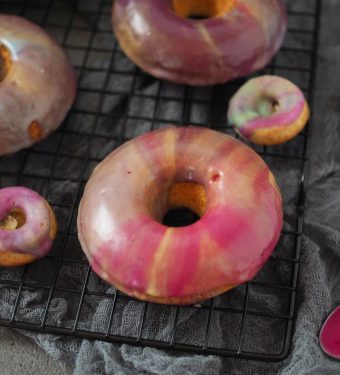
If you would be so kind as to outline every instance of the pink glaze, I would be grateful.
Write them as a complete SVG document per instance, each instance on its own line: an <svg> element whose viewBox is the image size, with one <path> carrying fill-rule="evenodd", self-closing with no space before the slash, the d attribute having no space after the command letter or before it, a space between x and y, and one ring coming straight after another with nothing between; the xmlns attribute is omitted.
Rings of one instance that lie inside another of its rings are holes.
<svg viewBox="0 0 340 375"><path fill-rule="evenodd" d="M320 344L323 351L330 356L337 359L340 359L340 306L335 309L327 319L324 324L320 332Z"/></svg>
<svg viewBox="0 0 340 375"><path fill-rule="evenodd" d="M295 123L302 114L306 104L305 98L301 90L293 83L281 77L268 75L251 79L238 90L230 102L228 113L228 120L244 138L252 140L252 139L257 130L281 128L290 126ZM275 110L272 106L275 105Z"/></svg>
<svg viewBox="0 0 340 375"><path fill-rule="evenodd" d="M282 224L282 203L279 191L272 174L262 159L249 147L229 136L208 129L191 127L182 128L171 127L144 134L122 145L97 166L86 186L79 208L78 219L78 234L83 249L96 273L105 280L131 295L139 297L147 295L153 300L159 298L178 299L175 303L188 303L200 300L202 296L217 294L222 287L242 283L254 277L270 255L279 237ZM168 196L169 190L174 182L199 182L206 190L207 208L200 220L190 226L175 228L160 224L169 207Z"/></svg>
<svg viewBox="0 0 340 375"><path fill-rule="evenodd" d="M37 257L42 257L48 253L52 245L52 239L50 238L51 224L52 226L50 209L44 198L37 193L25 187L9 187L0 189L0 220L2 220L15 208L20 209L25 213L26 221L22 227L14 230L0 230L0 252L5 251L10 251L18 253L23 253L33 255Z"/></svg>
<svg viewBox="0 0 340 375"><path fill-rule="evenodd" d="M75 98L76 88L75 74L68 58L57 42L38 26L20 17L8 15L0 15L0 44L7 48L11 54L12 66L8 74L0 84L0 155L14 152L23 148L28 147L35 142L45 137L62 123ZM42 129L42 133L39 139L33 139L29 132L29 126L36 121Z"/></svg>
<svg viewBox="0 0 340 375"><path fill-rule="evenodd" d="M287 18L283 0L237 0L231 10L222 16L217 16L201 20L196 20L179 17L172 8L172 0L115 0L113 11L113 22L115 34L124 52L138 65L144 70L154 76L176 82L194 85L207 85L225 82L238 77L247 75L264 67L278 50L282 43L286 30Z"/></svg>

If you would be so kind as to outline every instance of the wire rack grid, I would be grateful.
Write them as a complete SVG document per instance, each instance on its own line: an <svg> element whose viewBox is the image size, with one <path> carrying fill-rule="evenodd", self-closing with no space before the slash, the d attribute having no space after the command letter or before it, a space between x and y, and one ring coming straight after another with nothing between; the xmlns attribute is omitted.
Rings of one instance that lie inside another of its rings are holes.
<svg viewBox="0 0 340 375"><path fill-rule="evenodd" d="M194 306L161 306L135 300L110 287L93 273L79 245L75 224L78 204L85 184L93 168L112 150L124 142L144 132L164 126L169 123L205 126L224 132L234 134L225 119L228 100L245 80L241 79L227 84L208 88L196 88L180 86L154 79L143 73L126 58L116 42L111 27L111 1L13 0L1 0L0 12L22 15L39 24L56 37L69 54L78 74L79 87L77 100L60 129L38 145L10 156L0 157L0 186L21 185L33 188L45 196L56 212L59 224L59 231L52 251L47 257L30 265L10 270L0 268L0 299L7 308L0 312L0 325L44 332L180 351L263 360L281 360L288 355L291 343L303 227L304 203L308 162L308 142L310 125L297 137L286 145L271 147L254 147L272 169L282 189L285 206L285 222L280 241L268 263L255 279L219 297ZM284 45L270 65L260 73L276 74L289 78L302 88L312 109L321 7L321 0L310 0L308 10L298 2L287 2L289 10L289 29ZM105 305L105 313L99 324L93 324L95 306ZM64 304L63 313L55 317L58 304ZM126 330L121 323L124 319L131 322Z"/></svg>

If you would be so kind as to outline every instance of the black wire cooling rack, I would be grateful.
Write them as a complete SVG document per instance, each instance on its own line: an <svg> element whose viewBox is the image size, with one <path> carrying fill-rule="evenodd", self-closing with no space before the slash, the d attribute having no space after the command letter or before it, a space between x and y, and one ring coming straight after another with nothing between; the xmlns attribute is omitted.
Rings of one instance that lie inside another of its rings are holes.
<svg viewBox="0 0 340 375"><path fill-rule="evenodd" d="M285 223L280 242L267 264L254 280L238 287L222 296L198 305L182 307L156 305L135 300L122 294L98 279L91 270L78 242L75 222L78 204L85 184L93 168L113 149L134 136L170 123L207 126L223 132L233 133L225 121L228 100L245 79L210 88L190 88L159 81L144 74L126 58L115 41L111 29L111 1L13 0L1 0L0 13L20 14L39 24L56 37L68 52L78 73L79 90L76 103L61 128L46 140L27 150L0 158L0 186L23 185L37 190L49 200L58 217L59 229L53 250L46 258L27 266L9 270L0 268L0 299L8 308L0 314L0 324L11 327L114 342L207 354L266 360L281 360L288 355L291 343L303 227L304 207L308 161L308 142L310 125L295 139L280 147L255 147L272 169L282 189L285 207ZM289 8L289 30L284 44L278 55L262 73L281 75L297 83L305 93L312 109L321 4L321 0L309 0L307 10L301 1L286 1ZM134 312L131 330L121 331L116 316L124 304L130 304ZM105 303L107 307L105 316L95 326L88 305ZM167 334L161 336L153 324L161 316L167 316ZM51 319L57 301L64 301L67 313ZM224 339L215 340L219 334ZM216 319L219 327L216 332Z"/></svg>

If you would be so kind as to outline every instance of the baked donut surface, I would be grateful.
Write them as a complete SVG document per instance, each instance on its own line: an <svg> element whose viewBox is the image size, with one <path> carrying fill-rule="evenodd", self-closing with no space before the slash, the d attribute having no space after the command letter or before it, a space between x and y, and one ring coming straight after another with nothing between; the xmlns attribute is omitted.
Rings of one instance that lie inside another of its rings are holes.
<svg viewBox="0 0 340 375"><path fill-rule="evenodd" d="M21 17L1 14L0 19L0 155L11 153L30 146L34 143L44 138L61 124L64 119L74 100L76 91L76 81L74 71L67 56L57 42L53 39L40 27Z"/></svg>
<svg viewBox="0 0 340 375"><path fill-rule="evenodd" d="M78 215L78 232L80 243L94 270L99 276L127 294L142 299L161 303L186 304L197 302L221 293L254 277L268 258L278 240L282 224L282 205L281 196L272 173L262 159L251 149L234 138L205 128L185 127L169 127L142 135L120 146L98 165L87 183L80 203ZM199 215L200 219L191 225L175 228L163 224L164 215L174 206L188 207Z"/></svg>
<svg viewBox="0 0 340 375"><path fill-rule="evenodd" d="M50 250L57 231L57 222L53 211L45 199L33 190L23 187L7 187L0 190L0 266L17 266L26 264L31 262L46 255Z"/></svg>
<svg viewBox="0 0 340 375"><path fill-rule="evenodd" d="M131 0L115 0L113 7L113 28L121 47L130 59L145 71L158 78L191 85L208 85L226 82L237 77L245 76L264 67L278 50L282 43L287 28L287 18L284 2L280 0ZM191 17L202 17L195 20Z"/></svg>

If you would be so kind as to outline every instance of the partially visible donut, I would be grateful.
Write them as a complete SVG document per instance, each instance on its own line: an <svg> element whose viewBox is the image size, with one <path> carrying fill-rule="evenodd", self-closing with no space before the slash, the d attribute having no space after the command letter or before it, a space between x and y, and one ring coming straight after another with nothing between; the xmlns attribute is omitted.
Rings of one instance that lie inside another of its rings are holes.
<svg viewBox="0 0 340 375"><path fill-rule="evenodd" d="M309 107L301 90L294 84L288 80L281 77L268 75L251 79L238 90L230 102L228 113L228 121L242 137L256 144L265 145L271 145L283 143L295 137L305 127L310 115Z"/></svg>
<svg viewBox="0 0 340 375"><path fill-rule="evenodd" d="M0 266L6 267L23 265L31 262L46 255L50 250L57 231L57 222L53 211L44 198L34 191L24 187L7 187L0 190Z"/></svg>
<svg viewBox="0 0 340 375"><path fill-rule="evenodd" d="M232 137L204 128L187 127L180 128L170 127L145 134L122 145L98 165L87 183L80 203L78 217L78 233L81 245L95 272L104 279L129 295L142 299L161 303L188 304L200 301L221 293L254 277L271 254L278 240L282 224L282 205L281 196L273 176L266 164L252 149ZM196 212L200 219L191 225L175 228L163 224L163 219L170 208L184 206Z"/></svg>
<svg viewBox="0 0 340 375"><path fill-rule="evenodd" d="M11 153L27 147L47 136L50 132L56 129L63 121L74 100L76 91L76 83L75 74L68 58L57 42L53 39L40 27L21 17L9 15L0 15L0 155Z"/></svg>
<svg viewBox="0 0 340 375"><path fill-rule="evenodd" d="M208 85L226 82L235 78L247 75L264 67L278 50L282 43L287 28L287 17L284 2L279 0L121 0L115 0L113 7L113 23L115 34L122 48L129 58L145 71L158 78L191 85ZM204 19L193 19L189 17L200 17Z"/></svg>

